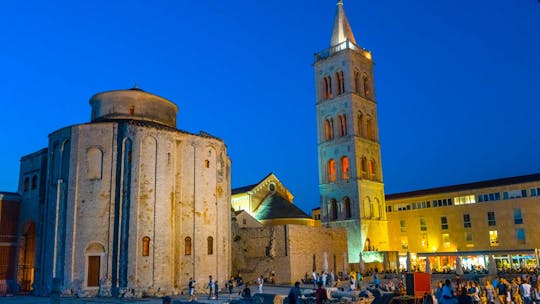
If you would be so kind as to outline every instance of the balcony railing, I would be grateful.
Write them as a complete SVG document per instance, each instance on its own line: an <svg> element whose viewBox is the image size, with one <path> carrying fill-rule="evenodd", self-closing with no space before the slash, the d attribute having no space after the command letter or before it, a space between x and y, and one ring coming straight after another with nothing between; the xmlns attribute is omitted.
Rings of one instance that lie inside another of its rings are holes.
<svg viewBox="0 0 540 304"><path fill-rule="evenodd" d="M325 59L333 55L334 54L347 49L360 53L366 57L366 58L371 60L371 52L358 46L354 43L348 40L346 40L346 41L319 52L314 55L315 59L315 62Z"/></svg>

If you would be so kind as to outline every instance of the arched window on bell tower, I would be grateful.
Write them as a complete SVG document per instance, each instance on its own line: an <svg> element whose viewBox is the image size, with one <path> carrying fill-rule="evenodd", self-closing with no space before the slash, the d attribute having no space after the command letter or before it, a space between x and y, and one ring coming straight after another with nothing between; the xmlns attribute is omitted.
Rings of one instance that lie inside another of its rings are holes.
<svg viewBox="0 0 540 304"><path fill-rule="evenodd" d="M327 118L324 123L325 139L325 140L329 140L333 139L334 135L333 123L333 119L331 118Z"/></svg>
<svg viewBox="0 0 540 304"><path fill-rule="evenodd" d="M333 97L332 90L332 81L331 76L326 76L324 77L323 78L322 83L323 99L329 99Z"/></svg>
<svg viewBox="0 0 540 304"><path fill-rule="evenodd" d="M372 159L369 163L369 175L370 179L377 179L377 175L376 164L375 160Z"/></svg>
<svg viewBox="0 0 540 304"><path fill-rule="evenodd" d="M344 180L348 180L349 178L349 160L347 156L343 156L340 161L341 163L341 179Z"/></svg>
<svg viewBox="0 0 540 304"><path fill-rule="evenodd" d="M354 73L354 86L356 94L361 92L361 83L360 72L357 70L355 70Z"/></svg>
<svg viewBox="0 0 540 304"><path fill-rule="evenodd" d="M358 111L357 115L357 119L358 135L360 136L364 136L364 116L362 112L360 111Z"/></svg>
<svg viewBox="0 0 540 304"><path fill-rule="evenodd" d="M363 81L364 96L367 98L371 97L371 91L370 89L369 80L367 76L365 76L364 75L362 83Z"/></svg>
<svg viewBox="0 0 540 304"><path fill-rule="evenodd" d="M366 124L366 137L372 140L374 139L373 121L372 117L369 115L367 115Z"/></svg>
<svg viewBox="0 0 540 304"><path fill-rule="evenodd" d="M340 114L342 115L338 115L339 131L339 135L342 137L346 135L347 135L347 127L346 114Z"/></svg>
<svg viewBox="0 0 540 304"><path fill-rule="evenodd" d="M368 172L368 166L366 157L362 157L361 161L361 165L362 177L366 177Z"/></svg>
<svg viewBox="0 0 540 304"><path fill-rule="evenodd" d="M330 159L327 164L327 171L328 177L327 175L328 182L335 182L336 180L336 176L335 161L334 159Z"/></svg>
<svg viewBox="0 0 540 304"><path fill-rule="evenodd" d="M345 93L345 86L344 79L344 75L343 71L338 71L335 73L335 77L337 86L337 94L335 95L340 95L344 93Z"/></svg>
<svg viewBox="0 0 540 304"><path fill-rule="evenodd" d="M344 197L343 200L345 212L345 217L346 219L350 219L352 217L351 206L351 202L349 197Z"/></svg>
<svg viewBox="0 0 540 304"><path fill-rule="evenodd" d="M331 199L330 203L331 213L330 211L331 219L333 220L337 220L338 218L338 212L337 201L335 199Z"/></svg>

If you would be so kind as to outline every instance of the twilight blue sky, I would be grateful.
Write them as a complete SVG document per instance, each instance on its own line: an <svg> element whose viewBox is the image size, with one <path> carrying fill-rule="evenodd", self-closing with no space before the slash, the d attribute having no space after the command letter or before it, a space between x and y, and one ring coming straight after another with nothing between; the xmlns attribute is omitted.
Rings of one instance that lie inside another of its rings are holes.
<svg viewBox="0 0 540 304"><path fill-rule="evenodd" d="M179 106L178 128L193 132L202 130L225 139L232 162L232 187L255 183L272 171L296 195L295 203L308 212L319 204L316 135L314 78L312 69L313 53L328 48L335 10L335 0L209 1L109 1L1 1L0 6L0 84L3 112L0 121L0 140L3 144L0 160L0 191L17 191L20 157L46 146L48 134L61 127L90 121L89 97L100 91L129 88L135 83L145 90L172 100ZM463 0L445 1L345 0L345 9L358 43L373 52L385 188L388 193L540 172L540 5L537 0Z"/></svg>

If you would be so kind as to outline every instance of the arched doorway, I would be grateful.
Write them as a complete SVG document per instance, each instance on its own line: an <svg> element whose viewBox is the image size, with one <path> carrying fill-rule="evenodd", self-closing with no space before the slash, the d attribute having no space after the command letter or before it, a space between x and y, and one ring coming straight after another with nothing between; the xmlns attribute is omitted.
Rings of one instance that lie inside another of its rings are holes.
<svg viewBox="0 0 540 304"><path fill-rule="evenodd" d="M29 222L24 225L23 229L23 233L19 240L19 246L18 281L21 287L21 291L26 292L32 290L32 286L34 279L35 249L36 227L35 222Z"/></svg>

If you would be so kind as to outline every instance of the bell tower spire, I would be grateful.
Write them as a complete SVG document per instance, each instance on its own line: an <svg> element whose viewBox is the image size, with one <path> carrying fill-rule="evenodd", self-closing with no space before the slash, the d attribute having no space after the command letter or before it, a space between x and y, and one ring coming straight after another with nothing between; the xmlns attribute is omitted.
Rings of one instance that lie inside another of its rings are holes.
<svg viewBox="0 0 540 304"><path fill-rule="evenodd" d="M330 43L330 47L337 45L347 40L351 41L352 43L356 44L356 42L351 28L345 13L342 0L337 0L337 8L334 23L332 35Z"/></svg>

